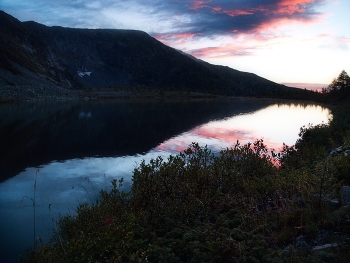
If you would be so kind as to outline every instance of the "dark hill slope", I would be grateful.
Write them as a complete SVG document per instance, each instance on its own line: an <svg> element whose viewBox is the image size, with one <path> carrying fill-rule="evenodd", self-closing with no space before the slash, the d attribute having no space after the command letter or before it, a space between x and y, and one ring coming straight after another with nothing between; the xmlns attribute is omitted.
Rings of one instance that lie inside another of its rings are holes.
<svg viewBox="0 0 350 263"><path fill-rule="evenodd" d="M95 29L76 29L57 27L49 27L33 22L21 22L4 12L0 11L0 90L11 89L40 87L44 89L48 87L78 89L87 89L125 87L135 87L159 89L186 90L229 95L257 95L266 96L277 94L287 94L294 89L283 86L262 78L254 74L242 72L226 67L212 65L192 58L165 45L141 31L129 30Z"/></svg>

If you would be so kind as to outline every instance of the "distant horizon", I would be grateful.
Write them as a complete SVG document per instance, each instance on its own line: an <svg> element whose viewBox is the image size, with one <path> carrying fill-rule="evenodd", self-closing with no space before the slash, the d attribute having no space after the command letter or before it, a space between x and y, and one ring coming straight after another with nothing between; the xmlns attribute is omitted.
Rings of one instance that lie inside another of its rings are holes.
<svg viewBox="0 0 350 263"><path fill-rule="evenodd" d="M284 83L279 83L286 86L299 88L304 89L316 91L322 91L322 88L324 88L328 87L330 83L326 84L316 83L299 83L283 82Z"/></svg>
<svg viewBox="0 0 350 263"><path fill-rule="evenodd" d="M169 46L180 50L212 64L228 66L239 71L251 72L277 83L330 83L343 70L349 72L350 50L350 32L348 28L350 17L348 13L350 9L350 0L272 0L268 1L258 0L251 1L195 0L188 1L156 0L104 0L64 1L34 0L1 0L0 9L22 21L34 21L49 26L58 26L74 28L82 28L131 29L143 31L165 44Z"/></svg>

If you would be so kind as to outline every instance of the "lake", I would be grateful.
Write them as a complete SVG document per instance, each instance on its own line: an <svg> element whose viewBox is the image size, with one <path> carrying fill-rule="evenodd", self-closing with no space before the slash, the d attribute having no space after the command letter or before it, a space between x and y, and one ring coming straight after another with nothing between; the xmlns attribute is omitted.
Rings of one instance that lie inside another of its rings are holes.
<svg viewBox="0 0 350 263"><path fill-rule="evenodd" d="M270 100L244 99L230 99L179 101L146 100L142 101L78 101L56 102L26 102L15 104L0 105L0 215L1 219L0 232L0 262L16 261L26 248L32 247L37 236L47 243L60 216L69 214L74 215L74 210L79 204L96 202L100 189L110 190L110 180L124 178L124 190L130 189L133 169L143 160L148 160L161 156L165 159L170 155L183 150L193 142L208 146L214 152L234 145L238 140L242 143L252 142L262 138L269 148L277 151L284 144L293 145L297 139L301 125L327 123L331 115L329 109L314 104L278 103ZM35 199L35 210L33 205Z"/></svg>

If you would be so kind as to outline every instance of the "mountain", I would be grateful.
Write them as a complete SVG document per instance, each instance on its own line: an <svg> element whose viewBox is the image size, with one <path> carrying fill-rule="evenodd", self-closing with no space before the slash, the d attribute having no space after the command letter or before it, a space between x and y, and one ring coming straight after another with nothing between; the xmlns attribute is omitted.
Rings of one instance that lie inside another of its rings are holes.
<svg viewBox="0 0 350 263"><path fill-rule="evenodd" d="M241 72L227 67L212 65L185 54L163 44L143 31L111 29L74 29L55 26L49 27L32 21L22 22L0 10L0 98L21 98L47 96L54 94L60 96L81 90L88 92L94 90L116 90L122 88L126 90L134 88L143 89L204 92L205 93L243 96L247 95L266 96L287 95L293 93L300 93L301 91L278 84L251 73Z"/></svg>

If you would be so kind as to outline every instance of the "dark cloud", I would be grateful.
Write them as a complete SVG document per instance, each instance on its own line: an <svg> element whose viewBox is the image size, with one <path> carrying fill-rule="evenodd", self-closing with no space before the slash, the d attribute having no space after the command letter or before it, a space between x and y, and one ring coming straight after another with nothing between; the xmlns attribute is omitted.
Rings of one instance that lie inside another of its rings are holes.
<svg viewBox="0 0 350 263"><path fill-rule="evenodd" d="M147 31L153 35L175 33L192 33L196 36L212 36L226 34L248 32L259 30L280 20L299 21L311 21L318 18L319 13L314 11L314 7L322 4L325 0L146 0L62 0L58 1L40 0L28 0L24 2L19 0L6 0L4 6L9 5L11 9L17 9L16 13L26 17L32 14L42 22L51 25L59 25L77 27L113 27L117 23L108 23L103 16L106 9L114 13L114 21L131 29L134 24L129 22L133 19L135 22L139 17L130 17L130 21L125 21L125 15L130 11L142 17L147 17L157 25L150 29L147 24L143 25Z"/></svg>
<svg viewBox="0 0 350 263"><path fill-rule="evenodd" d="M25 4L19 0L11 0L11 4L17 11L13 13L21 20L21 16L26 18L32 16L32 20L49 25L57 25L69 27L98 28L116 28L137 29L145 31L163 42L168 43L189 39L206 38L214 38L220 36L234 36L242 33L255 34L259 32L261 38L265 29L273 27L282 21L286 23L295 21L304 22L316 21L321 15L315 11L315 7L323 4L325 0L146 0L62 0L58 1L40 0L27 0ZM10 3L10 0L5 1Z"/></svg>
<svg viewBox="0 0 350 263"><path fill-rule="evenodd" d="M295 21L306 22L318 19L320 14L315 11L314 7L323 3L323 0L258 0L244 1L240 0L236 1L220 0L196 0L192 1L163 1L161 5L157 0L158 6L157 13L167 14L169 18L177 17L171 29L171 33L192 33L198 36L205 36L238 33L250 33L256 30L260 30L282 20L287 21ZM153 33L157 36L157 31Z"/></svg>

